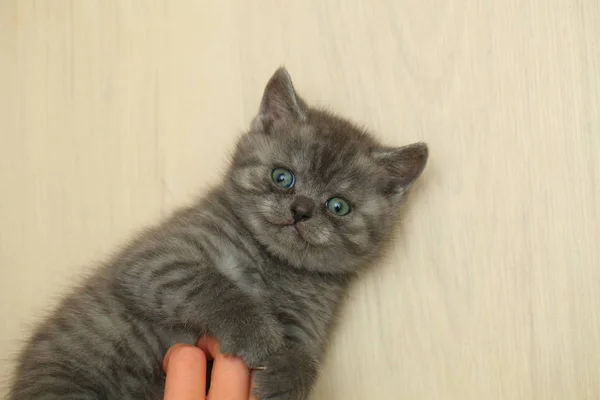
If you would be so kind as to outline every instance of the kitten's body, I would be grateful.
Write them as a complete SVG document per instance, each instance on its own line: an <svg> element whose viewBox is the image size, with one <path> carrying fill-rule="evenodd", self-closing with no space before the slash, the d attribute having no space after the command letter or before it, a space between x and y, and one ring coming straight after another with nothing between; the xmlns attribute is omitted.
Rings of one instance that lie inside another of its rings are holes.
<svg viewBox="0 0 600 400"><path fill-rule="evenodd" d="M267 367L255 374L256 392L263 399L307 399L316 377L318 363L337 309L350 279L373 257L392 228L399 202L425 165L427 154L422 144L401 150L381 147L372 138L342 119L309 108L296 96L286 71L278 70L267 87L259 116L238 144L237 152L224 182L191 207L178 211L168 220L143 234L77 289L37 331L22 354L10 398L14 400L31 399L162 399L164 380L160 362L169 346L177 342L193 343L199 335L210 334L220 340L222 351L242 357L250 365ZM283 189L262 176L282 164L294 172L298 179L293 188ZM350 196L354 214L334 216L319 205L331 196ZM301 196L309 204L309 218L292 220L289 213Z"/></svg>
<svg viewBox="0 0 600 400"><path fill-rule="evenodd" d="M178 212L167 223L147 232L62 303L61 307L33 338L25 355L13 396L18 399L33 398L68 398L67 393L74 399L161 399L163 390L162 358L169 346L178 342L193 343L198 336L233 319L232 326L246 319L251 323L248 304L262 302L277 305L273 314L284 324L286 337L292 342L301 343L301 347L317 359L325 339L326 329L342 291L347 282L344 276L316 274L289 267L285 262L270 255L249 235L239 235L240 221L227 210L228 204L222 192L214 191L195 206ZM184 316L197 313L197 325L188 327Z"/></svg>

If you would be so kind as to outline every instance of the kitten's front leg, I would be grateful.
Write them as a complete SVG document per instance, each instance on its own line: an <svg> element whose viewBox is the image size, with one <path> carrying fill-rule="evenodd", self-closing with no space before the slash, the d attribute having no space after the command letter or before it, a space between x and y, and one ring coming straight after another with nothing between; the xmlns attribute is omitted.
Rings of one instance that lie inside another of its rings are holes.
<svg viewBox="0 0 600 400"><path fill-rule="evenodd" d="M224 354L240 357L249 367L263 367L269 356L280 349L283 342L283 329L280 323L265 309L255 304L249 299L240 298L240 301L234 301L231 308L217 310L213 319L208 318L207 325L207 333L216 338L220 343L220 351Z"/></svg>
<svg viewBox="0 0 600 400"><path fill-rule="evenodd" d="M318 361L299 344L293 344L268 357L264 370L255 371L254 380L254 393L257 398L261 400L305 400L309 398L317 378Z"/></svg>
<svg viewBox="0 0 600 400"><path fill-rule="evenodd" d="M269 355L277 351L283 343L283 327L267 306L258 299L246 293L217 271L209 267L176 261L155 266L153 274L140 274L128 268L117 275L114 293L124 305L142 312L145 317L167 327L178 327L199 335L209 334L219 340L221 351L225 354L241 357L249 367L262 366Z"/></svg>
<svg viewBox="0 0 600 400"><path fill-rule="evenodd" d="M208 334L216 338L220 343L220 349L223 354L241 357L250 367L263 366L267 357L279 349L283 343L283 327L264 303L244 292L225 277L216 271L206 270L201 279L197 279L195 284L190 286L185 299L178 301L170 316L184 325L189 324L201 327L200 334Z"/></svg>

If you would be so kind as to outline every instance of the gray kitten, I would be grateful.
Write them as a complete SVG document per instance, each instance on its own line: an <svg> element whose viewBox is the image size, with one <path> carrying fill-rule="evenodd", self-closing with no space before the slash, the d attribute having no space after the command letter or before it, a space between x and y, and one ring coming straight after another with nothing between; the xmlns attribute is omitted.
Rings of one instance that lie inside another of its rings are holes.
<svg viewBox="0 0 600 400"><path fill-rule="evenodd" d="M392 231L403 197L425 167L429 150L421 143L398 148L386 147L348 121L321 110L310 108L295 92L289 73L280 67L268 82L257 117L238 143L231 165L221 184L189 208L179 210L166 221L142 234L61 302L60 306L37 330L21 354L9 399L162 399L164 383L161 361L168 347L177 342L193 343L199 335L210 334L220 341L222 352L241 357L248 365L266 367L255 374L256 395L263 400L307 399L316 379L319 362L341 300L352 278L374 257Z"/></svg>

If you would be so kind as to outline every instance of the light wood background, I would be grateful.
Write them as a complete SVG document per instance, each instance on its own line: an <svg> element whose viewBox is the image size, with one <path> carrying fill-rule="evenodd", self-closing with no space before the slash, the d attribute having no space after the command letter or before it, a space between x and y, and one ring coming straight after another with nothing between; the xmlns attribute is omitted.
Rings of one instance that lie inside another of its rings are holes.
<svg viewBox="0 0 600 400"><path fill-rule="evenodd" d="M314 104L325 105L370 127L387 143L400 145L422 139L431 145L430 164L409 202L402 232L391 254L355 287L336 332L315 395L315 399L543 399L572 400L600 398L600 0L340 0L334 1L0 0L0 375L6 380L16 348L30 327L82 273L107 256L132 233L190 199L220 176L233 143L257 110L263 86L278 65L286 64L300 93Z"/></svg>

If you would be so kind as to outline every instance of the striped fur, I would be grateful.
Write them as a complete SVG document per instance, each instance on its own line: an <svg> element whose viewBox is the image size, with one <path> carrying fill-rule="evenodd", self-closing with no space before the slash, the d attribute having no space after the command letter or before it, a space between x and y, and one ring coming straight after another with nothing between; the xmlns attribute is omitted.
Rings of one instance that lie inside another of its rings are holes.
<svg viewBox="0 0 600 400"><path fill-rule="evenodd" d="M287 71L279 69L266 87L260 112L247 133L240 139L230 168L221 184L193 205L175 213L169 219L144 232L64 299L59 307L40 325L22 352L9 398L13 400L38 399L162 399L164 377L160 363L168 347L177 342L193 343L198 336L209 333L218 339L224 352L241 357L250 365L267 367L255 374L256 394L263 399L307 399L316 378L318 364L341 299L350 281L377 253L392 230L402 197L426 165L427 149L422 143L398 149L383 148L370 136L344 119L308 107L295 93ZM291 225L290 205L299 194L313 200L316 207L310 219ZM352 202L352 212L344 217L335 216L324 207L327 198L340 195ZM286 191L271 181L271 170L282 166L294 172L297 185Z"/></svg>

